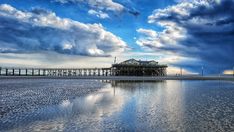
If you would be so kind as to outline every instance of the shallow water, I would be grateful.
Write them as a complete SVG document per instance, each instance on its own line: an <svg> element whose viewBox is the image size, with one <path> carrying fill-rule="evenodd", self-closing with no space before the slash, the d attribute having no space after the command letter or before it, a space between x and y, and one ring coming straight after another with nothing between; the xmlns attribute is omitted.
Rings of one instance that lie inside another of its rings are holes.
<svg viewBox="0 0 234 132"><path fill-rule="evenodd" d="M0 81L0 88L1 92L0 99L1 108L0 126L0 130L5 131L95 131L234 131L234 83L226 81L170 81L148 82L124 82L116 81L102 83L97 81L85 80L21 80Z"/></svg>

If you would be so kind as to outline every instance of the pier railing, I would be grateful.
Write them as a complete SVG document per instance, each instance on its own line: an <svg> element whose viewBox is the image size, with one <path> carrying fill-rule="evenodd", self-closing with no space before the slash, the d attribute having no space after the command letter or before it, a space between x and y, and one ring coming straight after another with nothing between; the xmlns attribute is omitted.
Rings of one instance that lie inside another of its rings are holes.
<svg viewBox="0 0 234 132"><path fill-rule="evenodd" d="M0 76L109 76L113 75L112 72L111 68L8 68L0 67Z"/></svg>

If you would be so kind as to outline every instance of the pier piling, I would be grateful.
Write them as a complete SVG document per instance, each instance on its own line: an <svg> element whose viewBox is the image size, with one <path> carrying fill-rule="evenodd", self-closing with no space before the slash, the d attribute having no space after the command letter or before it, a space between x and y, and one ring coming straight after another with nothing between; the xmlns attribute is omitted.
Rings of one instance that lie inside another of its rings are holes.
<svg viewBox="0 0 234 132"><path fill-rule="evenodd" d="M8 69L6 69L6 72L5 74L7 77L8 73Z"/></svg>

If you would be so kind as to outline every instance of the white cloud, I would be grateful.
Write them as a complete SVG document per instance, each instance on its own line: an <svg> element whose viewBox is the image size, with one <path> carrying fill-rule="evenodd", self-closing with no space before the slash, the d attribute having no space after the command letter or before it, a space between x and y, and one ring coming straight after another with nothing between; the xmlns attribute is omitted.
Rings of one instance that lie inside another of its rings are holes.
<svg viewBox="0 0 234 132"><path fill-rule="evenodd" d="M88 11L88 14L93 15L99 18L104 19L109 18L109 15L108 14L101 11L96 11L92 9Z"/></svg>
<svg viewBox="0 0 234 132"><path fill-rule="evenodd" d="M184 32L183 28L178 27L174 26L166 29L162 32L157 32L153 30L147 29L143 29L141 28L136 31L141 35L139 39L137 39L136 43L141 46L145 48L148 47L148 48L152 48L156 49L171 46L169 45L176 46L181 46L176 44L178 41L183 39L184 38L185 30Z"/></svg>
<svg viewBox="0 0 234 132"><path fill-rule="evenodd" d="M157 32L153 30L149 29L146 29L141 28L137 29L137 32L145 35L151 37L157 37Z"/></svg>
<svg viewBox="0 0 234 132"><path fill-rule="evenodd" d="M9 5L3 4L0 7L0 46L1 52L30 52L53 51L58 53L67 54L81 55L94 56L108 56L119 53L124 51L127 45L123 40L105 29L101 24L87 24L76 21L70 19L57 17L55 13L46 10L40 9L34 9L28 12L17 10Z"/></svg>
<svg viewBox="0 0 234 132"><path fill-rule="evenodd" d="M101 10L107 10L114 11L118 11L118 12L123 10L124 8L124 6L118 3L113 1L114 0L54 0L57 2L64 3L62 4L69 3L76 3L74 4L85 3L89 5L89 6L93 8L97 8Z"/></svg>

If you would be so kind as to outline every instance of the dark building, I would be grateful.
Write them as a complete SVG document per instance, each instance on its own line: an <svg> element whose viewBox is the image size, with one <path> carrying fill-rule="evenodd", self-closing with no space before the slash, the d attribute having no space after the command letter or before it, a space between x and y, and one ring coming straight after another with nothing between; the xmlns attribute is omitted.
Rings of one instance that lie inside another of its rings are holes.
<svg viewBox="0 0 234 132"><path fill-rule="evenodd" d="M139 60L139 61L134 59L130 59L123 62L117 64L113 64L111 70L112 68L112 75L117 76L164 76L166 75L166 71L167 65L159 65L158 62L151 60L153 61L143 61Z"/></svg>

